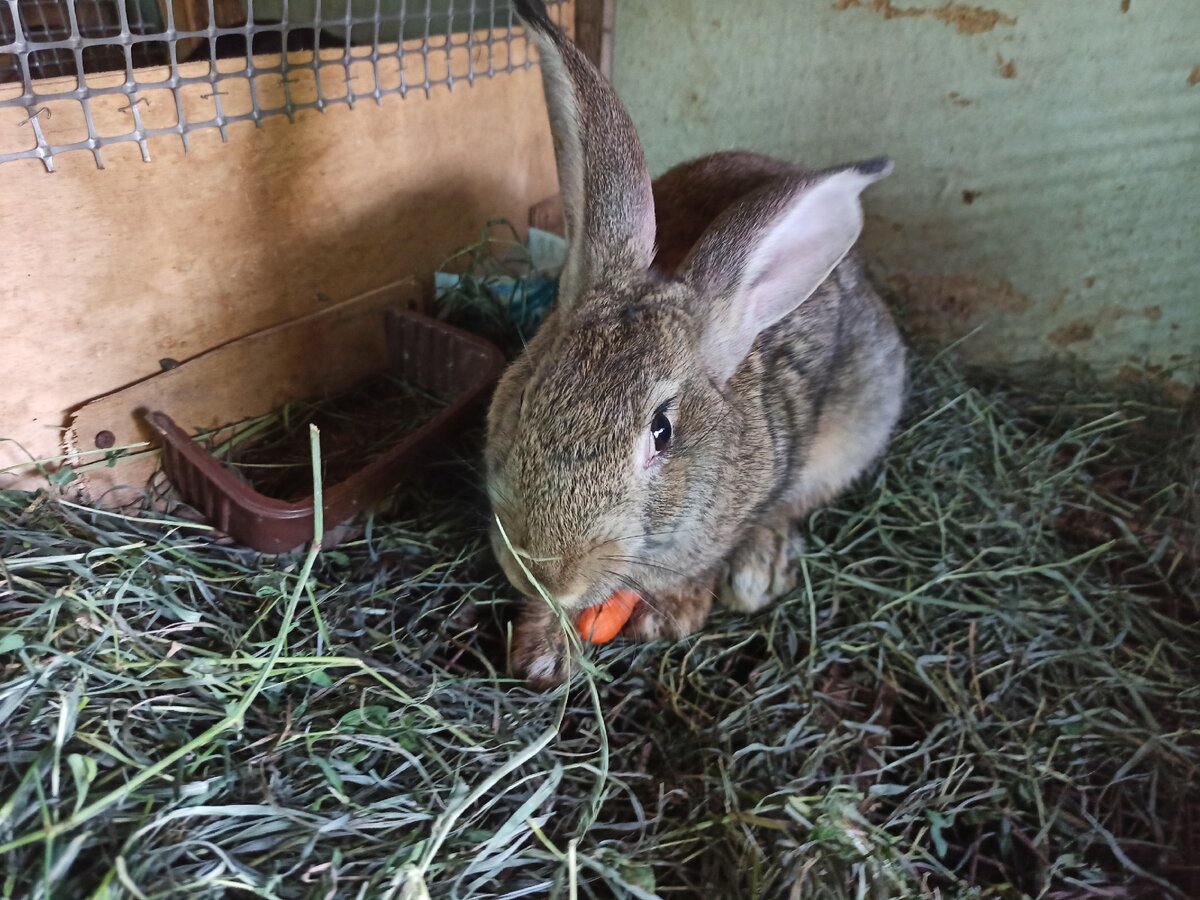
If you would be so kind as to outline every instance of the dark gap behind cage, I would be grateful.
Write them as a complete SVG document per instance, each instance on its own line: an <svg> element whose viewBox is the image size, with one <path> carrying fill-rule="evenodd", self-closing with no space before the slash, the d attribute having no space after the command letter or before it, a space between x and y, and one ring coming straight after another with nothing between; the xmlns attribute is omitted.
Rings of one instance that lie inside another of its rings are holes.
<svg viewBox="0 0 1200 900"><path fill-rule="evenodd" d="M75 53L69 46L38 49L38 45L72 41L71 17L68 0L28 0L18 4L22 37L33 48L28 54L29 77L33 80L80 75ZM74 0L76 24L80 38L87 40L104 39L111 42L82 47L81 54L84 74L125 70L125 60L120 5L118 0ZM125 3L125 13L130 35L138 37L164 32L164 26L155 4L144 4L134 1ZM150 42L131 40L130 57L134 68L164 65L169 62L166 41ZM19 53L2 53L0 57L0 83L22 81ZM0 4L0 46L18 44L18 37L10 7Z"/></svg>
<svg viewBox="0 0 1200 900"><path fill-rule="evenodd" d="M466 4L467 9L454 9L382 10L377 24L374 17L346 16L345 4L327 4L318 20L288 21L278 16L257 14L251 22L245 0L219 0L216 4L216 37L194 40L186 53L177 53L177 63L245 57L247 49L246 29L250 30L250 56L312 50L318 47L338 48L374 45L378 26L380 42L417 38L438 40L454 34L508 25L509 13L504 4ZM82 74L125 70L120 0L24 0L19 6L22 43L28 45L29 76L32 80L81 75L74 51L68 46L39 49L38 45L72 41L70 6L73 1L79 37L86 40L106 39L107 43L85 46L82 50ZM144 36L167 35L167 26L156 3L125 0L132 68L170 65L168 40L138 40ZM0 83L22 81L19 52L0 54ZM20 44L9 6L0 3L0 46ZM203 30L209 28L207 3L199 3L194 23L175 22L176 31Z"/></svg>

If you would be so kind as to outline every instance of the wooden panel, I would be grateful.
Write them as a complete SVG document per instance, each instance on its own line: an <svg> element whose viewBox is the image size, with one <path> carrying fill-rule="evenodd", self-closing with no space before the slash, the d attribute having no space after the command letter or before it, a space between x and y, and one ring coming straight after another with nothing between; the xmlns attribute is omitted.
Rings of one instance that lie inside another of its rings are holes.
<svg viewBox="0 0 1200 900"><path fill-rule="evenodd" d="M531 207L529 217L529 225L534 228L565 237L565 218L560 194L557 194L543 200Z"/></svg>
<svg viewBox="0 0 1200 900"><path fill-rule="evenodd" d="M599 70L605 77L611 80L612 68L612 47L615 11L615 0L575 0L575 41L584 54Z"/></svg>
<svg viewBox="0 0 1200 900"><path fill-rule="evenodd" d="M410 275L427 276L451 251L475 241L485 220L502 215L523 229L530 206L558 189L539 72L535 68L407 97L299 114L294 125L284 117L232 125L229 144L222 144L215 129L193 134L189 154L176 136L151 141L152 164L142 163L135 143L105 149L105 170L97 170L88 151L62 154L52 175L34 160L0 165L0 303L6 322L5 352L0 357L0 437L18 441L0 446L0 487L23 483L23 460L57 456L67 412L86 401L158 372L162 358L183 360L242 335L283 322ZM433 78L464 67L466 47L427 56ZM98 128L127 126L127 103L93 104ZM204 119L213 101L211 90L183 91L187 119ZM255 87L263 105L283 103L283 87L276 75L259 77ZM249 102L244 80L221 83L226 110ZM146 91L149 114L174 116L170 93ZM316 93L312 71L291 72L293 97ZM416 44L405 62L410 83L425 77ZM334 79L345 83L345 70L335 66L322 71L322 87L330 97ZM72 127L68 114L41 119L51 141L55 129ZM394 56L381 78L399 79L399 64ZM477 62L486 66L486 47L479 46ZM517 41L515 52L520 63L525 45Z"/></svg>
<svg viewBox="0 0 1200 900"><path fill-rule="evenodd" d="M180 365L88 403L72 415L66 438L67 457L78 477L70 486L79 499L112 507L139 500L159 461L153 434L142 417L142 410L157 409L168 413L184 431L212 430L271 412L291 400L317 398L344 392L362 379L387 368L389 358L382 323L384 310L397 307L414 308L420 298L415 279L407 279L348 301L222 345ZM106 461L103 445L127 450L114 464Z"/></svg>

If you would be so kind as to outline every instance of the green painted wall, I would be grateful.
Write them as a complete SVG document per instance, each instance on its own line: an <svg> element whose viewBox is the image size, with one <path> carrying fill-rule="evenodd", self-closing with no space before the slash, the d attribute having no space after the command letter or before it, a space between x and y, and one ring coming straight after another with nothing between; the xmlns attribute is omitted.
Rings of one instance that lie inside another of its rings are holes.
<svg viewBox="0 0 1200 900"><path fill-rule="evenodd" d="M1183 381L1195 380L1200 358L1200 4L1194 0L981 0L993 9L925 0L617 0L613 80L640 130L654 174L676 162L721 148L748 147L817 166L885 153L896 159L896 174L870 191L865 246L879 273L902 298L906 317L915 330L943 341L983 327L967 346L977 359L1008 360L1077 353L1115 371L1132 358L1175 369Z"/></svg>

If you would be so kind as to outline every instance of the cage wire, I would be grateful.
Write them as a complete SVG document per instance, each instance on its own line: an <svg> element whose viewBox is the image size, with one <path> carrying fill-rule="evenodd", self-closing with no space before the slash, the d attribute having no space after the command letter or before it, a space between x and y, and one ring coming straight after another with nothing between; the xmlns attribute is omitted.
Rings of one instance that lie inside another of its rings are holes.
<svg viewBox="0 0 1200 900"><path fill-rule="evenodd" d="M56 157L67 152L89 151L98 168L104 168L103 149L121 143L137 143L144 161L150 161L150 139L177 134L187 151L191 134L216 128L224 142L233 123L285 116L294 121L298 112L373 99L378 104L385 95L423 92L530 68L534 63L527 39L506 0L0 0L0 164L34 157L54 172ZM550 0L551 12L561 23L565 0Z"/></svg>

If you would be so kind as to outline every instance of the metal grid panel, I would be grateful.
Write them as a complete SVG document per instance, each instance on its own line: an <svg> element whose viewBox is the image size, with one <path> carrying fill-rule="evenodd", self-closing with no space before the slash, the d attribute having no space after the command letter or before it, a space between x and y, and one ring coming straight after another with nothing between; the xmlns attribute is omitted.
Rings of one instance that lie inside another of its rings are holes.
<svg viewBox="0 0 1200 900"><path fill-rule="evenodd" d="M36 157L52 172L56 155L87 150L102 169L104 147L135 141L144 160L150 161L149 139L178 134L187 150L191 133L215 128L226 141L230 124L326 108L413 91L425 92L533 66L524 31L517 27L507 0L198 0L163 2L165 23L154 0L0 0L0 131L0 163ZM94 104L116 101L128 127L98 130ZM205 101L204 115L183 101L189 88ZM194 9L190 29L175 21L179 8ZM549 0L554 15L561 19L565 0ZM274 79L275 92L263 91L262 75ZM280 103L265 102L264 93L282 94ZM56 114L60 120L52 130L42 124ZM418 77L412 77L413 56L419 57ZM224 100L235 95L247 100L243 105ZM299 90L302 73L312 73Z"/></svg>
<svg viewBox="0 0 1200 900"><path fill-rule="evenodd" d="M29 2L16 3L23 33L33 49L46 44L56 44L60 46L45 47L29 54L29 75L34 80L77 74L75 54L68 44L72 35L68 4L64 2ZM119 38L121 30L119 0L76 0L75 15L82 38ZM107 43L86 48L84 66L91 71L114 71L123 67L123 51L120 43ZM161 32L161 20L156 7L145 8L141 3L133 2L126 6L130 34L141 36ZM164 45L137 41L131 48L134 67L166 64L168 60ZM6 46L0 54L0 82L22 81L20 57ZM16 43L17 35L11 8L0 6L0 46Z"/></svg>

